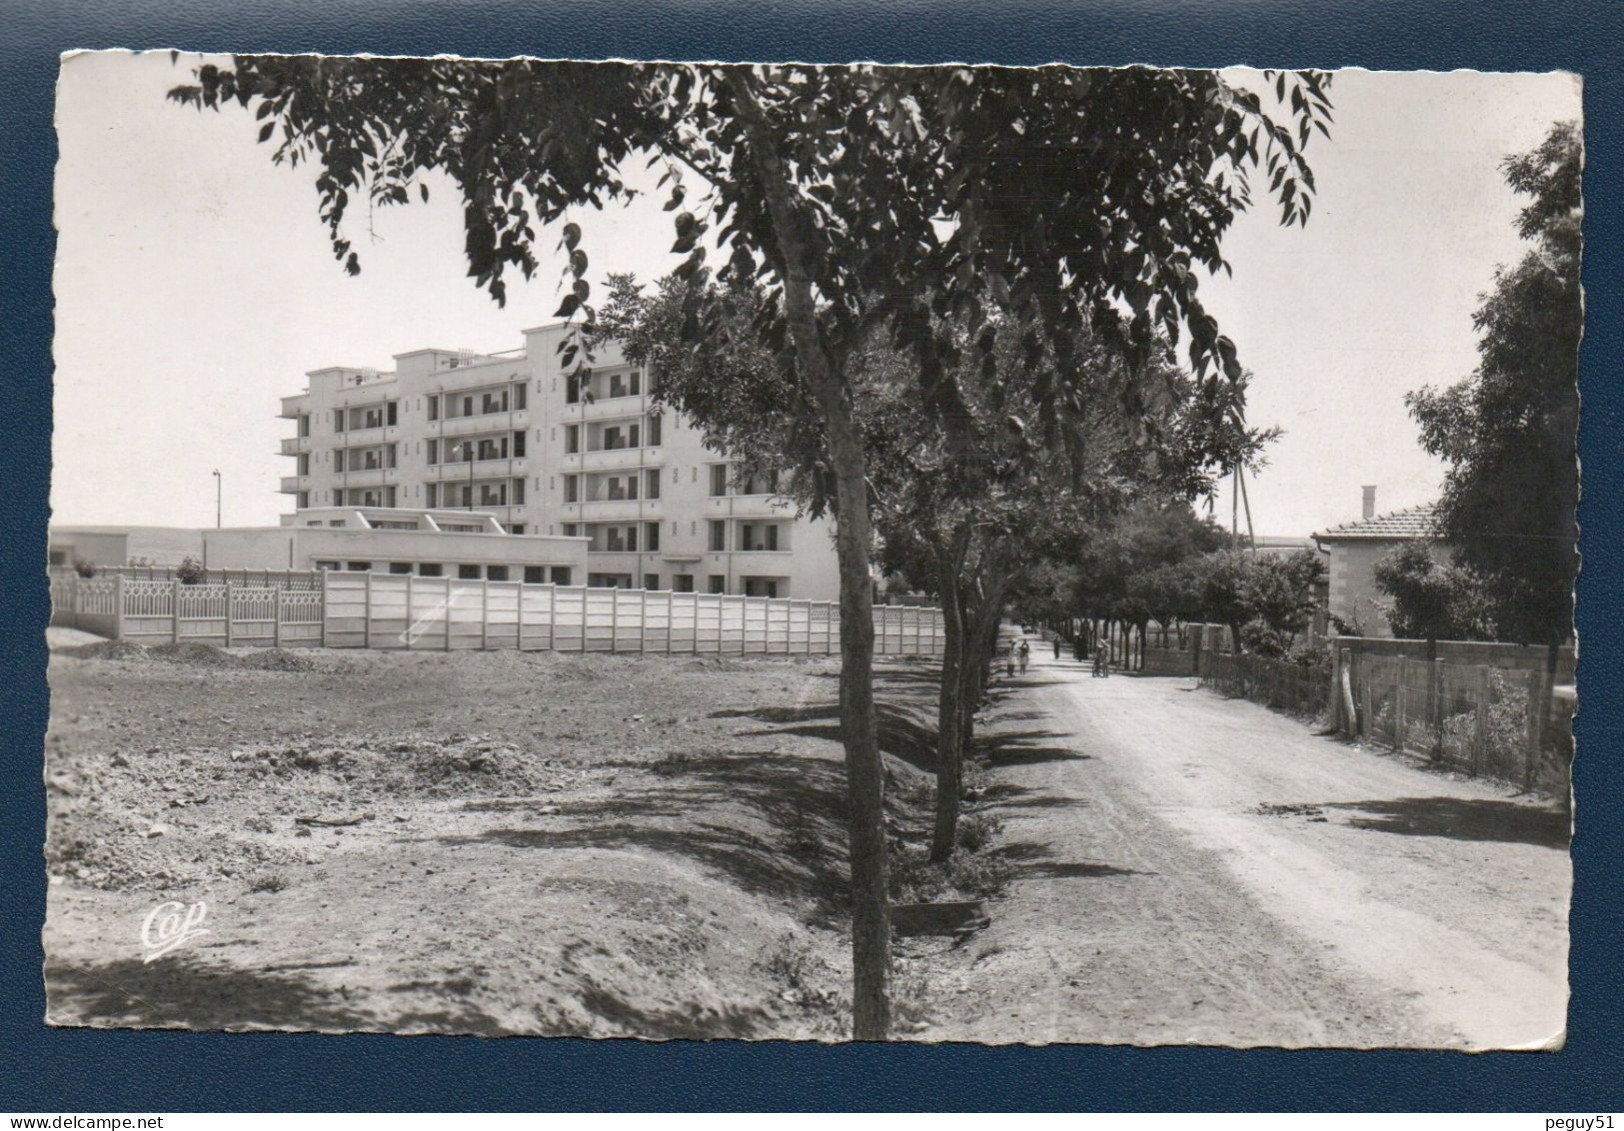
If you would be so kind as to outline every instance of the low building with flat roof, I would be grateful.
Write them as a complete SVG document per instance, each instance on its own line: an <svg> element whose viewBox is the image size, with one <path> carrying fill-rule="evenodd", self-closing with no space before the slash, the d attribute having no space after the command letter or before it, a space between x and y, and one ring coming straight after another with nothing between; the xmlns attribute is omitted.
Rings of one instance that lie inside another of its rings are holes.
<svg viewBox="0 0 1624 1131"><path fill-rule="evenodd" d="M586 581L589 537L507 533L493 514L478 511L336 506L304 509L282 517L281 525L201 530L202 561L209 569L374 571L389 574L580 585Z"/></svg>

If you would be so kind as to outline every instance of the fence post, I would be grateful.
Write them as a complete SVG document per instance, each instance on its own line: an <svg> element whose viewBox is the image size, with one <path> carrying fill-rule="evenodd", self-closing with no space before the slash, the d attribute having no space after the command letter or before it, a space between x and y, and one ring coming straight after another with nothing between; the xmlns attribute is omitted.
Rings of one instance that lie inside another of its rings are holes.
<svg viewBox="0 0 1624 1131"><path fill-rule="evenodd" d="M1329 714L1331 731L1339 733L1344 730L1343 709L1341 691L1343 655L1342 650L1333 644L1331 648L1332 657Z"/></svg>
<svg viewBox="0 0 1624 1131"><path fill-rule="evenodd" d="M1429 667L1429 694L1428 703L1429 711L1428 722L1430 747L1428 755L1435 760L1441 759L1443 752L1443 702L1444 662L1442 658L1434 658ZM1432 647L1435 652L1436 643L1432 641Z"/></svg>
<svg viewBox="0 0 1624 1131"><path fill-rule="evenodd" d="M319 613L320 637L320 646L324 648L328 647L328 614L329 610L328 591L329 571L321 571L320 576L320 587L321 599Z"/></svg>
<svg viewBox="0 0 1624 1131"><path fill-rule="evenodd" d="M225 647L229 648L233 645L232 622L232 597L233 591L231 582L227 579L224 583L225 641Z"/></svg>
<svg viewBox="0 0 1624 1131"><path fill-rule="evenodd" d="M556 582L549 584L548 590L547 651L554 651L556 647L556 631L558 612L558 591Z"/></svg>
<svg viewBox="0 0 1624 1131"><path fill-rule="evenodd" d="M609 590L611 599L611 621L610 651L613 655L617 651L619 620L619 586L611 586Z"/></svg>
<svg viewBox="0 0 1624 1131"><path fill-rule="evenodd" d="M825 656L832 655L832 640L835 612L834 602L824 601L823 605L825 609Z"/></svg>
<svg viewBox="0 0 1624 1131"><path fill-rule="evenodd" d="M371 645L372 599L372 575L369 569L364 575L363 582L363 649L370 649Z"/></svg>
<svg viewBox="0 0 1624 1131"><path fill-rule="evenodd" d="M1395 692L1394 728L1392 747L1395 752L1403 751L1407 707L1408 675L1410 660L1400 657L1395 664L1397 674Z"/></svg>
<svg viewBox="0 0 1624 1131"><path fill-rule="evenodd" d="M1375 734L1373 703L1373 688L1375 681L1373 669L1375 666L1373 657L1364 654L1362 666L1363 670L1361 684L1364 717L1363 728L1366 737L1374 742Z"/></svg>
<svg viewBox="0 0 1624 1131"><path fill-rule="evenodd" d="M1476 709L1471 757L1471 775L1476 776L1481 775L1487 754L1489 702L1491 692L1489 668L1480 664L1476 669Z"/></svg>
<svg viewBox="0 0 1624 1131"><path fill-rule="evenodd" d="M489 649L489 577L481 577L481 640L480 649L484 651Z"/></svg>
<svg viewBox="0 0 1624 1131"><path fill-rule="evenodd" d="M647 637L649 629L648 618L648 590L645 588L640 590L640 600L639 621L640 625L639 642L639 653L644 655L647 651Z"/></svg>
<svg viewBox="0 0 1624 1131"><path fill-rule="evenodd" d="M124 635L125 597L125 579L123 573L117 573L114 578L114 617L112 639L121 640Z"/></svg>
<svg viewBox="0 0 1624 1131"><path fill-rule="evenodd" d="M587 652L587 638L588 632L587 628L589 615L589 590L588 586L583 586L581 604L581 637L580 652Z"/></svg>
<svg viewBox="0 0 1624 1131"><path fill-rule="evenodd" d="M180 643L180 614L182 581L177 577L172 582L172 642L176 644Z"/></svg>
<svg viewBox="0 0 1624 1131"><path fill-rule="evenodd" d="M452 578L445 577L445 599L442 606L444 613L444 639L443 650L449 653L452 649L452 636L455 592Z"/></svg>
<svg viewBox="0 0 1624 1131"><path fill-rule="evenodd" d="M665 599L666 611L666 634L664 655L670 656L673 651L673 637L675 602L675 591L667 591Z"/></svg>
<svg viewBox="0 0 1624 1131"><path fill-rule="evenodd" d="M413 646L415 623L413 593L413 576L410 572L405 577L405 609L403 642L406 649L410 650Z"/></svg>
<svg viewBox="0 0 1624 1131"><path fill-rule="evenodd" d="M273 647L280 649L282 645L282 624L284 612L284 598L285 590L281 587L277 587L273 590Z"/></svg>
<svg viewBox="0 0 1624 1131"><path fill-rule="evenodd" d="M1536 668L1529 671L1527 698L1526 741L1525 763L1522 782L1524 791L1532 789L1537 777L1543 742L1543 732L1541 707L1544 702L1544 673L1542 669Z"/></svg>

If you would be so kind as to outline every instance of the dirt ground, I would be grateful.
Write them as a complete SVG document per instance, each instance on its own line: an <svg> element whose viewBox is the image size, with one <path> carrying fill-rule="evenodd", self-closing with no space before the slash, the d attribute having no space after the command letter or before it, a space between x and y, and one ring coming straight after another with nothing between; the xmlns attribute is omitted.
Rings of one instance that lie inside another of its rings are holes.
<svg viewBox="0 0 1624 1131"><path fill-rule="evenodd" d="M846 1032L849 970L844 922L844 799L834 707L836 667L828 661L676 659L497 652L437 655L152 649L103 644L51 657L52 719L47 739L49 905L45 938L49 1020L64 1024L613 1036L837 1038ZM206 934L147 964L140 936L147 913L166 900L207 903ZM923 741L906 704L926 705L932 688L905 665L890 665L888 743L905 751ZM893 759L894 827L925 825L906 808L924 775Z"/></svg>
<svg viewBox="0 0 1624 1131"><path fill-rule="evenodd" d="M844 810L833 662L516 654L242 653L102 644L53 654L46 768L51 882L45 938L49 1020L62 1024L611 1036L841 1039L848 1031ZM882 664L879 682L897 899L988 897L991 926L968 937L896 940L896 1036L929 1041L1480 1048L1542 1046L1560 1038L1566 1006L1567 814L1559 806L1313 734L1298 722L1176 679L1099 679L1038 649L1029 675L999 684L983 728L960 855L950 869L924 866L935 664ZM206 933L147 963L142 922L159 902L207 903Z"/></svg>
<svg viewBox="0 0 1624 1131"><path fill-rule="evenodd" d="M1004 841L995 850L1016 872L987 929L968 945L932 953L924 1039L997 1041L1450 1048L1541 1047L1561 1039L1567 1004L1568 813L1559 805L1497 785L1432 771L1410 760L1315 735L1302 724L1249 702L1227 700L1185 679L1091 678L1079 663L1049 660L1044 649L992 732L994 810L1004 817Z"/></svg>

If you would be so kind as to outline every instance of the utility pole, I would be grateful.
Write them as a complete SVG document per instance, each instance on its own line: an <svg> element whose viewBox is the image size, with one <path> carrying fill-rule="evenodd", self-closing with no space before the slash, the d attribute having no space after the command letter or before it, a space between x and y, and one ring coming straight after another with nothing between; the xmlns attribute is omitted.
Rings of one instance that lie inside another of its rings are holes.
<svg viewBox="0 0 1624 1131"><path fill-rule="evenodd" d="M219 470L215 469L212 473L216 481L217 499L216 529L221 528L222 522L222 478Z"/></svg>

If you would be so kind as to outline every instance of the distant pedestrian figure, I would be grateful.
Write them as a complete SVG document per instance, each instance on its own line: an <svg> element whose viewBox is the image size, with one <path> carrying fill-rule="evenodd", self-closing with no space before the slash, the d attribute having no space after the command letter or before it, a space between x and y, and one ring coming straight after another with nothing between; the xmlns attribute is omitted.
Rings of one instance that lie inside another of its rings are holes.
<svg viewBox="0 0 1624 1131"><path fill-rule="evenodd" d="M1058 661L1061 657L1061 641L1058 635L1053 638L1054 659Z"/></svg>
<svg viewBox="0 0 1624 1131"><path fill-rule="evenodd" d="M1097 649L1093 658L1093 664L1092 675L1097 678L1109 678L1109 664L1107 656L1103 649Z"/></svg>
<svg viewBox="0 0 1624 1131"><path fill-rule="evenodd" d="M1016 648L1012 641L1006 654L1006 674L1008 678L1013 678L1016 673Z"/></svg>
<svg viewBox="0 0 1624 1131"><path fill-rule="evenodd" d="M1018 663L1020 674L1025 675L1028 666L1030 655L1030 646L1028 641L1022 639L1018 644L1017 648L1018 654Z"/></svg>

